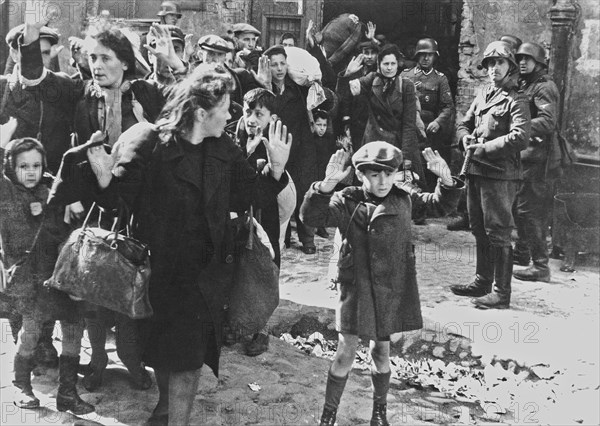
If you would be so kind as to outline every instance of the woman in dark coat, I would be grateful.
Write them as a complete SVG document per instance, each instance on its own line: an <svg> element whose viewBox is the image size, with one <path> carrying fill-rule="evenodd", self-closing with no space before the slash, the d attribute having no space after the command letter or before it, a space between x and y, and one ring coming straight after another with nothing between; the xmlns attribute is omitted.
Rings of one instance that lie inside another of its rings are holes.
<svg viewBox="0 0 600 426"><path fill-rule="evenodd" d="M405 159L411 160L413 169L423 180L423 171L418 143L416 122L417 118L417 98L414 84L408 79L401 77L399 64L403 58L396 44L388 44L381 49L378 56L378 71L348 82L352 95L356 96L367 93L369 113L362 144L377 140L383 140L401 149ZM344 77L341 77L341 84L345 84L349 77L356 74L362 67L362 56L352 59L347 68Z"/></svg>
<svg viewBox="0 0 600 426"><path fill-rule="evenodd" d="M115 147L112 158L100 147L88 149L89 161L100 166L94 169L97 178L96 199L103 207L112 208L124 201L138 218L136 238L149 243L152 255L152 273L150 285L150 297L155 315L141 325L144 343L143 360L155 370L160 393L159 401L150 419L176 425L188 424L202 365L207 363L217 375L222 334L223 310L236 256L229 224L230 211L244 212L253 200L259 208L276 201L276 194L288 184L284 168L288 158L291 139L280 122L271 127L267 149L270 162L269 175L257 174L244 157L241 151L223 131L229 116L229 94L233 87L232 77L220 64L198 66L186 80L177 85L157 125L139 124L125 132ZM97 132L92 138L92 142L103 137Z"/></svg>
<svg viewBox="0 0 600 426"><path fill-rule="evenodd" d="M46 103L48 112L58 110L66 116L71 117L75 133L82 143L88 140L96 130L105 132L108 145L112 146L123 131L140 122L154 122L164 104L163 86L144 80L134 80L136 62L134 48L124 32L114 26L103 27L92 37L87 37L84 43L88 56L93 79L85 81L72 79L65 75L49 72L42 67L39 41L29 24L24 33L27 45L21 46L23 75L28 83L53 100ZM116 343L118 356L130 372L136 388L147 389L153 384L150 376L141 363L136 323L126 316L91 304L86 304L86 323L92 351L90 363L86 368L83 383L87 390L94 391L102 384L103 373L108 363L108 356L105 349L107 328L116 325ZM64 186L53 198L53 203L67 205L72 219L81 219L85 209L92 205L91 195L84 184L93 178L90 165L85 158L85 151L80 151L84 154L74 158L75 152L67 152L63 166L59 173L63 179L69 173L72 185L66 190ZM156 40L156 48L149 48L159 57L167 59L174 69L184 72L185 68L175 53L169 33L164 27L153 27L151 31Z"/></svg>

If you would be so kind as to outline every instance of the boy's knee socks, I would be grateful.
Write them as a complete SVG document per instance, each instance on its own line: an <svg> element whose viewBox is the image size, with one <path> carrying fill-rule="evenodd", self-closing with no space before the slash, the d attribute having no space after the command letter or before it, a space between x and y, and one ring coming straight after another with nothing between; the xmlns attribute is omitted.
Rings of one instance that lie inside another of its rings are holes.
<svg viewBox="0 0 600 426"><path fill-rule="evenodd" d="M386 373L379 373L373 370L372 369L371 376L373 388L373 399L374 403L379 404L387 404L387 396L389 388L391 373L391 371Z"/></svg>
<svg viewBox="0 0 600 426"><path fill-rule="evenodd" d="M333 411L337 410L348 379L348 374L344 377L340 377L334 376L329 369L328 375L325 398L325 403L324 408Z"/></svg>

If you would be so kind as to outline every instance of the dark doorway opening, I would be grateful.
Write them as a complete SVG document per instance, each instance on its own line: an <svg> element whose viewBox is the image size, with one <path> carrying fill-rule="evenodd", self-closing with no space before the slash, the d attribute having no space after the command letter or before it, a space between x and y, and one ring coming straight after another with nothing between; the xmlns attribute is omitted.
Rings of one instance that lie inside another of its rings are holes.
<svg viewBox="0 0 600 426"><path fill-rule="evenodd" d="M457 76L459 68L458 48L460 37L461 20L463 4L463 0L324 0L323 15L323 25L342 13L352 13L357 15L364 24L371 20L377 26L376 33L385 35L387 40L398 45L407 58L413 58L416 43L420 38L429 37L436 39L439 45L440 55L436 68L447 75L454 97L458 80Z"/></svg>

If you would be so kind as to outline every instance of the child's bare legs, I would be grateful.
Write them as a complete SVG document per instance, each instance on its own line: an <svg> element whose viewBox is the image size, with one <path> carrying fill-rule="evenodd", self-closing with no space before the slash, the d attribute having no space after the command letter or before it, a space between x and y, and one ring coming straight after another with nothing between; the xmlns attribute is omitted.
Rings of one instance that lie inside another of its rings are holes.
<svg viewBox="0 0 600 426"><path fill-rule="evenodd" d="M390 361L389 356L390 346L389 341L370 341L370 350L373 361L372 372L373 398L373 410L370 424L373 426L385 426L389 425L386 416L387 395L388 393L391 373L390 368Z"/></svg>
<svg viewBox="0 0 600 426"><path fill-rule="evenodd" d="M330 371L335 377L343 377L347 376L351 369L356 355L356 351L359 339L358 336L343 333L339 333L338 341L338 345Z"/></svg>
<svg viewBox="0 0 600 426"><path fill-rule="evenodd" d="M325 402L323 412L320 423L321 426L332 426L335 424L337 409L347 381L349 373L355 358L358 341L358 336L349 334L339 333L338 341L338 345L334 359L329 371L326 388Z"/></svg>

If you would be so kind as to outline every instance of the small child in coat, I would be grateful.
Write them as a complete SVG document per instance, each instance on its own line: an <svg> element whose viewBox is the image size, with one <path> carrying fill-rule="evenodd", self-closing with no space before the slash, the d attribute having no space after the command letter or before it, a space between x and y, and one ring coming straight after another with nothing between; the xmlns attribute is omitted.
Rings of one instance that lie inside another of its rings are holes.
<svg viewBox="0 0 600 426"><path fill-rule="evenodd" d="M14 403L18 408L28 409L39 408L40 402L33 392L31 384L31 374L34 367L34 353L45 321L60 319L63 336L62 351L59 362L59 385L56 404L59 411L70 411L78 415L94 412L94 407L79 398L76 388L83 324L76 307L66 294L55 290L46 290L42 283L51 276L58 256L59 245L68 235L69 229L63 221L64 212L46 205L49 193L48 183L43 177L47 169L45 148L38 140L28 137L9 141L14 131L12 118L10 124L1 127L0 144L0 178L0 231L5 267L11 271L9 284L5 294L10 297L16 309L23 319L14 360L14 380L15 392Z"/></svg>
<svg viewBox="0 0 600 426"><path fill-rule="evenodd" d="M354 358L359 338L369 340L372 359L373 408L371 425L388 425L386 414L386 402L390 379L389 343L391 334L423 328L416 276L414 247L411 240L411 209L425 205L443 211L451 211L458 201L462 184L450 175L450 170L438 152L428 148L423 151L429 169L439 177L434 193L422 193L414 184L401 181L401 174L397 172L403 161L402 151L388 143L379 141L365 144L351 158L362 187L351 186L334 193L334 187L350 173L349 154L340 149L330 158L324 180L313 184L306 194L301 209L302 220L309 226L338 226L342 239L338 262L338 282L340 286L340 301L336 314L336 322L339 334L338 347L328 375L321 425L334 425L338 407Z"/></svg>
<svg viewBox="0 0 600 426"><path fill-rule="evenodd" d="M317 175L319 180L322 180L325 176L326 167L331 156L336 150L336 145L335 140L332 134L327 132L329 117L328 112L320 109L315 109L313 112L314 125L313 136L317 154ZM316 230L316 235L325 238L329 238L329 234L325 228L321 227Z"/></svg>

